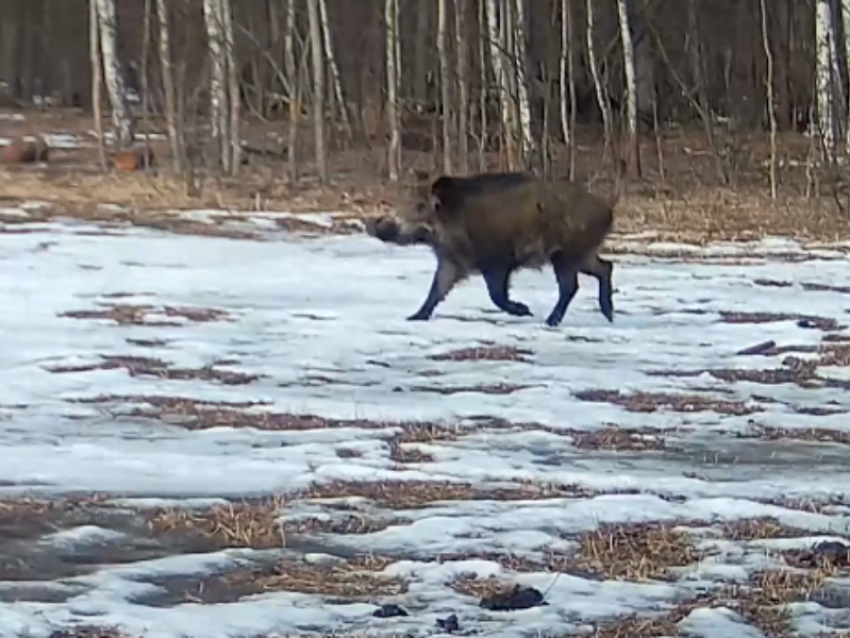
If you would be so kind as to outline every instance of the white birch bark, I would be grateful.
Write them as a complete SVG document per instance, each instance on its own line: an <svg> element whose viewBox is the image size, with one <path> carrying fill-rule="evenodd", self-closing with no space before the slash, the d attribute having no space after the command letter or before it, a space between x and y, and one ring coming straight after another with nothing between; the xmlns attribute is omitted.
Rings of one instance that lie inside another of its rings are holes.
<svg viewBox="0 0 850 638"><path fill-rule="evenodd" d="M298 126L301 109L300 101L301 89L301 83L296 65L295 54L296 0L287 0L286 21L284 36L284 65L289 87L288 96L288 115L287 160L289 177L292 182L296 181L298 176L297 153Z"/></svg>
<svg viewBox="0 0 850 638"><path fill-rule="evenodd" d="M230 0L218 0L218 6L219 18L221 22L224 41L228 98L228 113L224 116L229 118L227 136L224 141L225 151L228 157L226 169L233 175L237 175L241 162L240 111L240 102L238 80L238 71L236 65L232 13Z"/></svg>
<svg viewBox="0 0 850 638"><path fill-rule="evenodd" d="M92 71L92 101L94 122L98 143L98 151L101 168L106 171L107 165L107 157L106 153L101 109L103 77L98 15L96 3L92 0L89 5L89 48Z"/></svg>
<svg viewBox="0 0 850 638"><path fill-rule="evenodd" d="M571 46L569 39L569 23L570 0L561 0L561 30L559 64L559 80L560 114L563 140L566 145L571 145L572 137L568 110L569 97L568 76Z"/></svg>
<svg viewBox="0 0 850 638"><path fill-rule="evenodd" d="M627 0L617 0L619 25L623 54L626 96L626 119L628 142L630 157L630 167L633 171L638 169L638 159L637 146L638 142L637 119L637 86L635 68L634 50L628 13Z"/></svg>
<svg viewBox="0 0 850 638"><path fill-rule="evenodd" d="M523 166L527 166L535 151L535 147L531 124L531 114L528 93L528 86L526 70L527 58L526 44L525 40L526 30L523 0L515 0L514 4L513 29L513 51L516 62L516 98L518 114L518 123L520 138L522 145L522 154Z"/></svg>
<svg viewBox="0 0 850 638"><path fill-rule="evenodd" d="M399 75L400 75L399 62L398 5L397 0L385 0L385 12L386 38L385 45L387 85L387 114L389 130L388 163L389 178L391 182L397 182L399 178L401 145L400 140L400 125L398 107Z"/></svg>
<svg viewBox="0 0 850 638"><path fill-rule="evenodd" d="M835 149L834 77L836 76L834 30L830 0L817 0L815 24L817 53L816 58L816 94L818 133L821 137L824 147L830 158L834 157Z"/></svg>
<svg viewBox="0 0 850 638"><path fill-rule="evenodd" d="M444 174L452 174L451 123L450 76L448 54L446 44L447 14L447 0L438 0L437 48L439 60L442 115L441 119L442 125L443 170Z"/></svg>
<svg viewBox="0 0 850 638"><path fill-rule="evenodd" d="M600 76L596 56L595 37L594 39L595 29L594 0L586 0L586 25L587 43L588 61L599 107L602 115L605 139L605 147L607 152L610 143L612 130L610 106Z"/></svg>
<svg viewBox="0 0 850 638"><path fill-rule="evenodd" d="M469 110L468 95L468 74L467 63L468 47L465 32L464 19L466 0L454 0L455 17L456 59L457 90L458 100L457 106L458 110L458 135L460 163L460 169L464 174L468 172L468 156L469 152L468 145Z"/></svg>
<svg viewBox="0 0 850 638"><path fill-rule="evenodd" d="M850 64L850 0L841 0L841 8L845 39L844 43L844 47L849 66ZM850 107L848 107L845 116L845 146L846 152L850 153ZM844 95L850 95L850 78L847 78L847 83L845 86Z"/></svg>
<svg viewBox="0 0 850 638"><path fill-rule="evenodd" d="M220 18L219 4L218 0L203 0L203 7L205 23L208 38L209 57L211 65L210 88L210 136L217 154L216 162L222 166L226 171L230 171L229 152L225 145L228 135L227 81L225 52L225 39Z"/></svg>
<svg viewBox="0 0 850 638"><path fill-rule="evenodd" d="M340 116L345 134L350 141L352 138L352 129L347 106L342 87L341 78L337 62L329 25L327 4L327 0L319 0L319 9L325 52L324 52L327 62L334 94L336 100L339 106Z"/></svg>
<svg viewBox="0 0 850 638"><path fill-rule="evenodd" d="M159 59L162 71L162 78L165 103L165 112L168 135L172 153L174 169L179 172L182 166L182 153L177 124L177 112L170 39L170 29L169 25L166 0L157 0L157 5L159 44Z"/></svg>
<svg viewBox="0 0 850 638"><path fill-rule="evenodd" d="M316 164L320 183L326 183L328 178L327 157L325 142L325 103L324 99L325 83L324 73L325 67L319 11L319 0L307 0L309 33L312 67L314 131Z"/></svg>
<svg viewBox="0 0 850 638"><path fill-rule="evenodd" d="M498 8L497 0L486 0L487 31L489 44L490 59L496 79L499 96L503 135L508 145L508 153L509 165L513 164L511 114L511 104L508 80L502 55L502 39L500 34Z"/></svg>
<svg viewBox="0 0 850 638"><path fill-rule="evenodd" d="M102 55L105 82L110 101L114 132L114 143L116 148L121 149L130 147L134 140L133 123L129 109L126 93L126 88L120 68L117 52L117 24L114 0L95 0L96 4L100 37L100 47Z"/></svg>

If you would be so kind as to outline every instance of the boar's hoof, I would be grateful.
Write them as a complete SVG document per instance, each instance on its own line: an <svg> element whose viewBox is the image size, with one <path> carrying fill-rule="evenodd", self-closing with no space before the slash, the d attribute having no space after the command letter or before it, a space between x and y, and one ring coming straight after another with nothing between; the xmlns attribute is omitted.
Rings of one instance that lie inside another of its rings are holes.
<svg viewBox="0 0 850 638"><path fill-rule="evenodd" d="M533 314L530 310L528 306L520 302L510 302L509 306L506 308L507 312L511 315L520 317L527 316L533 316Z"/></svg>
<svg viewBox="0 0 850 638"><path fill-rule="evenodd" d="M408 321L427 321L430 319L430 315L421 311L419 311L408 317L407 318Z"/></svg>

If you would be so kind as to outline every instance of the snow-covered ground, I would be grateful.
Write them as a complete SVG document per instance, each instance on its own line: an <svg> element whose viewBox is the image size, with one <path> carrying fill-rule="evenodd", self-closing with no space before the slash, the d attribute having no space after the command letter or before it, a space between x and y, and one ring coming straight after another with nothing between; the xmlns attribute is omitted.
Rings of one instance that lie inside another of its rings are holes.
<svg viewBox="0 0 850 638"><path fill-rule="evenodd" d="M309 238L280 235L272 242L188 236L130 227L109 229L70 221L16 223L0 230L0 499L99 492L128 508L285 493L336 481L457 481L488 488L526 482L587 488L598 495L530 500L463 500L392 512L407 521L370 534L316 536L316 545L342 556L371 552L399 558L383 570L408 582L407 592L388 599L347 603L301 593L270 593L222 604L148 605L142 599L156 590L155 578L210 573L252 558L251 549L173 556L99 567L46 582L21 581L0 575L0 636L47 636L52 629L80 623L119 627L133 636L203 638L322 632L436 635L435 619L455 612L463 628L490 636L553 635L625 614L658 612L723 580L744 582L751 571L780 562L764 550L779 542L710 542L712 553L673 582L622 582L548 573L511 573L494 562L478 558L440 563L427 559L439 553L510 552L527 557L574 550L574 536L608 523L698 520L713 523L768 515L811 536L784 541L784 548L847 535L847 509L839 506L817 514L767 502L841 496L850 481L847 445L750 436L760 427L849 431L850 393L840 387L724 381L710 375L678 376L656 372L782 368L785 356L737 355L740 350L772 339L778 346L819 344L825 331L788 321L722 322L720 312L795 314L849 321L850 294L803 288L804 283L848 285L850 261L841 246L810 252L785 239L735 248L727 245L689 251L688 260L624 254L615 256L616 319L609 325L597 310L595 282L587 278L559 329L542 323L556 298L551 272L522 272L515 278L512 297L531 306L534 318L513 318L494 310L480 279L458 286L427 323L404 321L427 293L434 261L425 249L394 248L362 235ZM284 431L223 427L191 429L129 414L142 394L210 402L263 402L247 410L383 421L390 426ZM496 575L546 592L547 605L515 612L489 612L448 586L458 574ZM127 368L67 370L100 364L103 356L144 357L181 369L217 368L260 376L242 385L128 374ZM736 415L705 409L632 411L585 393L597 391L684 393L740 404ZM15 546L23 562L39 551L70 552L121 544L127 532L83 525ZM658 451L597 451L577 447L575 435L611 427L657 429L669 446ZM470 426L455 437L407 446L428 455L421 462L399 463L389 456L394 422L429 421L452 430ZM728 611L702 609L689 614L680 627L696 636L757 636L759 632ZM849 614L809 602L790 606L796 627L808 635L850 622ZM146 326L111 322L62 314L108 308L107 304L150 305ZM520 361L444 360L430 355L493 345L518 347L530 353ZM165 308L219 309L227 316L204 322L183 319ZM319 501L298 501L285 508L289 518L330 511ZM407 618L375 619L375 607L393 601L411 612ZM483 417L528 424L525 429L471 427ZM56 600L33 597L1 595L30 588L54 591ZM832 366L821 378L847 379L846 368ZM380 515L380 508L360 504L363 516ZM663 245L656 252L685 252L682 247ZM757 285L758 280L789 282L788 286ZM268 219L257 217L257 229L268 229Z"/></svg>

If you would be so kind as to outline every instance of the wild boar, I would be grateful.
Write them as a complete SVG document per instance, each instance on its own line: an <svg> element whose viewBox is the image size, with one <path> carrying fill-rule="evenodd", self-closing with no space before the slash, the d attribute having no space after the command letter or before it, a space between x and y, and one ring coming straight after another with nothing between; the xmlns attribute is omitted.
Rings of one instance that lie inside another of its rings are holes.
<svg viewBox="0 0 850 638"><path fill-rule="evenodd" d="M472 274L479 273L483 276L492 302L500 309L514 316L531 316L528 306L509 298L510 278L516 270L524 268L539 269L548 263L554 268L560 296L545 322L550 326L559 325L578 289L578 272L593 276L598 282L600 312L611 322L614 314L612 278L613 264L596 254L613 226L615 202L607 202L572 181L543 182L531 174L518 172L502 172L459 177L441 176L424 189L419 189L413 203L396 214L370 220L366 232L382 241L399 245L424 244L433 249L438 265L426 299L409 320L427 320L454 286Z"/></svg>

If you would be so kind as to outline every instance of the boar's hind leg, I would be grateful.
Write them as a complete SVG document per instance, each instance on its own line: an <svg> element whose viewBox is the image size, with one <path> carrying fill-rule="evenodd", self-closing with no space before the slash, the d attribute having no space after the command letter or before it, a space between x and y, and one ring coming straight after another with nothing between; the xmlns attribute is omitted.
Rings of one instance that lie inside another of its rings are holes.
<svg viewBox="0 0 850 638"><path fill-rule="evenodd" d="M599 289L598 296L599 307L601 312L609 322L613 322L614 312L612 279L613 263L600 257L595 254L591 254L583 260L580 272L592 276L597 280Z"/></svg>
<svg viewBox="0 0 850 638"><path fill-rule="evenodd" d="M482 274L485 280L491 301L500 309L514 316L532 316L530 309L524 304L509 299L509 284L511 272L510 268L506 266L500 266L483 270Z"/></svg>
<svg viewBox="0 0 850 638"><path fill-rule="evenodd" d="M443 300L453 287L462 277L462 270L458 265L451 261L442 257L438 257L438 262L428 294L421 307L412 315L407 319L414 321L424 321L429 319L437 305Z"/></svg>
<svg viewBox="0 0 850 638"><path fill-rule="evenodd" d="M551 258L551 263L558 283L559 295L557 302L546 320L547 325L554 327L560 324L573 298L578 290L578 277L579 265L562 252L557 252Z"/></svg>

